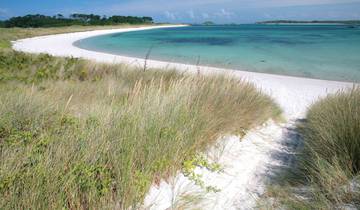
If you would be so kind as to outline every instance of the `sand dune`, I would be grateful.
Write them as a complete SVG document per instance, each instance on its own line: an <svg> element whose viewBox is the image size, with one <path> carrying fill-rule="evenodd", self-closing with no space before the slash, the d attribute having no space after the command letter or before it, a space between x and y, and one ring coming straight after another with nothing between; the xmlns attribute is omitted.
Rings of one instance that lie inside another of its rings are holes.
<svg viewBox="0 0 360 210"><path fill-rule="evenodd" d="M180 71L195 72L199 71L205 74L225 73L235 77L239 77L254 83L258 87L273 97L282 108L287 122L282 124L269 122L261 127L255 129L242 139L232 136L219 140L219 144L206 155L224 165L224 171L218 175L202 169L198 169L199 173L203 175L203 180L210 185L214 186L222 191L215 193L206 193L194 184L180 173L172 178L169 182L163 182L158 186L153 186L145 199L144 208L157 209L166 209L175 205L180 205L182 196L187 194L200 195L198 207L209 209L246 209L254 207L256 198L262 191L266 180L271 176L273 167L283 164L290 164L281 158L275 157L274 154L285 153L288 149L282 143L286 141L297 145L299 140L296 135L288 135L291 127L296 120L303 118L307 109L313 102L329 93L333 93L340 89L352 87L352 83L310 79L250 72L202 66L198 66L150 60L146 64L152 68L176 69ZM46 53L56 56L68 56L79 57L100 62L115 63L122 63L143 66L145 61L141 59L85 50L76 47L72 44L78 40L94 36L107 34L167 27L181 27L178 25L172 26L156 26L127 29L116 29L53 35L19 40L12 43L15 50L32 53Z"/></svg>

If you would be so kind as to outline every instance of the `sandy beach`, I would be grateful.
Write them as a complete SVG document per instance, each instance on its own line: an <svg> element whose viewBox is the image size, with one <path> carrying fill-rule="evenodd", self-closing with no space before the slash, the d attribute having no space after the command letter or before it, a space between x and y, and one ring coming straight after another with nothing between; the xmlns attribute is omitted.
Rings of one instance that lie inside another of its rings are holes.
<svg viewBox="0 0 360 210"><path fill-rule="evenodd" d="M243 71L240 69L233 70L210 67L202 66L197 66L185 64L164 62L162 61L148 60L147 65L152 68L176 69L180 71L197 72L198 68L203 73L224 73L244 79L252 82L276 99L285 112L285 116L289 119L296 118L303 116L307 107L316 99L329 93L334 92L342 88L351 87L352 83L320 80L268 74ZM102 30L53 35L30 38L19 40L12 43L15 50L32 53L47 53L56 56L69 56L83 58L93 60L98 62L115 63L121 63L144 66L144 59L135 58L110 54L85 50L74 46L73 43L82 39L94 36L116 33L144 30L169 27L187 27L184 25L170 25L166 26L154 26L134 28Z"/></svg>
<svg viewBox="0 0 360 210"><path fill-rule="evenodd" d="M205 182L216 186L221 191L217 193L205 193L204 202L200 201L199 206L208 209L246 209L254 207L256 197L262 192L265 185L266 178L272 174L271 168L275 165L291 164L287 161L274 157L274 153L289 152L292 148L285 147L283 142L292 142L295 148L298 140L297 135L291 135L291 129L296 121L304 117L307 109L313 102L320 98L344 88L350 88L355 84L344 82L311 79L242 71L238 69L233 70L202 66L198 66L176 63L171 63L160 61L148 60L147 65L151 68L178 69L176 70L196 73L199 69L203 74L223 73L246 80L253 83L259 88L273 97L283 110L286 122L281 124L272 122L255 129L242 139L232 136L219 140L219 144L207 154L209 158L220 163L225 168L221 174L215 174L205 170L199 170ZM56 56L70 56L93 60L98 62L115 63L120 63L143 66L145 61L141 59L85 50L74 46L73 42L89 37L108 34L168 27L186 27L178 25L154 26L136 28L103 30L44 36L24 39L13 42L13 48L18 51L33 53L46 53ZM188 193L204 193L188 179L180 173L168 182L163 182L158 186L153 186L145 199L144 208L155 209L166 209L174 206L178 198Z"/></svg>

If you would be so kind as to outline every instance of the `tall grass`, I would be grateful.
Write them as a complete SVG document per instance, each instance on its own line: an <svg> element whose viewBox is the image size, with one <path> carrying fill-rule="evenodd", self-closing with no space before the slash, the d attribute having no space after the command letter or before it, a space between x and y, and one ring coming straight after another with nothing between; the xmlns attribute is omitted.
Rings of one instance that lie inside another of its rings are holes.
<svg viewBox="0 0 360 210"><path fill-rule="evenodd" d="M70 58L57 58L46 55L31 55L3 50L0 54L0 158L0 209L7 209L125 209L139 207L150 185L170 176L180 170L184 161L196 153L207 149L218 138L227 134L242 134L271 118L277 118L280 112L276 104L252 85L243 81L222 76L181 75L175 71L166 71L151 69L144 71L124 65L108 65Z"/></svg>
<svg viewBox="0 0 360 210"><path fill-rule="evenodd" d="M356 87L351 90L345 91L341 91L318 102L311 107L307 115L307 121L301 129L304 138L305 144L304 152L302 160L309 179L314 182L319 191L319 199L325 206L340 205L351 203L360 206L360 187L353 189L353 187L360 184L356 177L360 176L360 88Z"/></svg>
<svg viewBox="0 0 360 210"><path fill-rule="evenodd" d="M321 158L323 160L333 165L337 162L346 169L349 169L351 172L356 173L360 171L360 88L358 87L348 91L341 91L322 100L313 105L308 112L306 125L301 129L306 145L304 153L307 158L308 167L309 167L316 171L317 159Z"/></svg>
<svg viewBox="0 0 360 210"><path fill-rule="evenodd" d="M121 81L110 79L104 81L76 83L69 81L58 82L44 90L27 86L20 87L16 90L0 94L1 168L0 182L1 204L2 208L79 208L113 206L127 207L139 204L151 184L158 179L166 177L178 170L186 159L197 152L205 149L220 136L231 133L242 133L276 115L273 102L267 97L258 92L252 85L226 78L187 77L168 81L154 79L149 82L138 80L129 91L124 90Z"/></svg>
<svg viewBox="0 0 360 210"><path fill-rule="evenodd" d="M354 87L353 89L340 91L316 102L309 110L304 124L300 125L299 130L303 137L304 143L304 148L300 155L300 171L302 174L298 177L305 177L305 180L290 178L289 182L296 183L290 188L278 187L271 190L282 204L290 208L303 209L342 209L346 207L360 208L360 87ZM303 189L300 194L299 189Z"/></svg>

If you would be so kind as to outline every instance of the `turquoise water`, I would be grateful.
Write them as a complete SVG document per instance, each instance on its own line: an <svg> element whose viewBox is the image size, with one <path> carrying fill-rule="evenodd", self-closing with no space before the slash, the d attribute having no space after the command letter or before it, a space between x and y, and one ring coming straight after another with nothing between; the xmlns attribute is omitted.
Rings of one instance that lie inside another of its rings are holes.
<svg viewBox="0 0 360 210"><path fill-rule="evenodd" d="M360 82L360 27L353 27L338 25L241 25L237 26L197 26L159 29L104 35L81 40L73 44L85 49L122 55L144 58L151 47L150 59L175 62L204 65L258 72L314 78L332 80L351 81Z"/></svg>

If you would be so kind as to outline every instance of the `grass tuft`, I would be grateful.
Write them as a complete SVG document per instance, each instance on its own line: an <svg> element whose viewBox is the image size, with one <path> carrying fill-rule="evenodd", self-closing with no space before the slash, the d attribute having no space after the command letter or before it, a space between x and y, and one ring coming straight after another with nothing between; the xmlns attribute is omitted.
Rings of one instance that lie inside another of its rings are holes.
<svg viewBox="0 0 360 210"><path fill-rule="evenodd" d="M300 164L298 177L289 177L283 181L290 183L292 185L276 186L269 189L270 197L277 198L277 203L292 209L329 209L360 208L360 87L355 87L352 89L339 91L338 93L329 95L325 98L320 100L310 107L306 118L306 122L299 126L299 130L302 135L304 142L304 149L299 153ZM300 178L305 177L305 181Z"/></svg>
<svg viewBox="0 0 360 210"><path fill-rule="evenodd" d="M304 152L307 157L308 168L313 168L315 173L317 167L312 167L321 164L317 160L321 159L324 161L324 165L327 163L334 166L334 164L338 162L344 169L348 169L353 173L358 173L360 170L360 88L358 87L348 91L341 91L322 100L313 105L310 109L307 116L307 121L301 132L302 132L306 143L305 151Z"/></svg>

